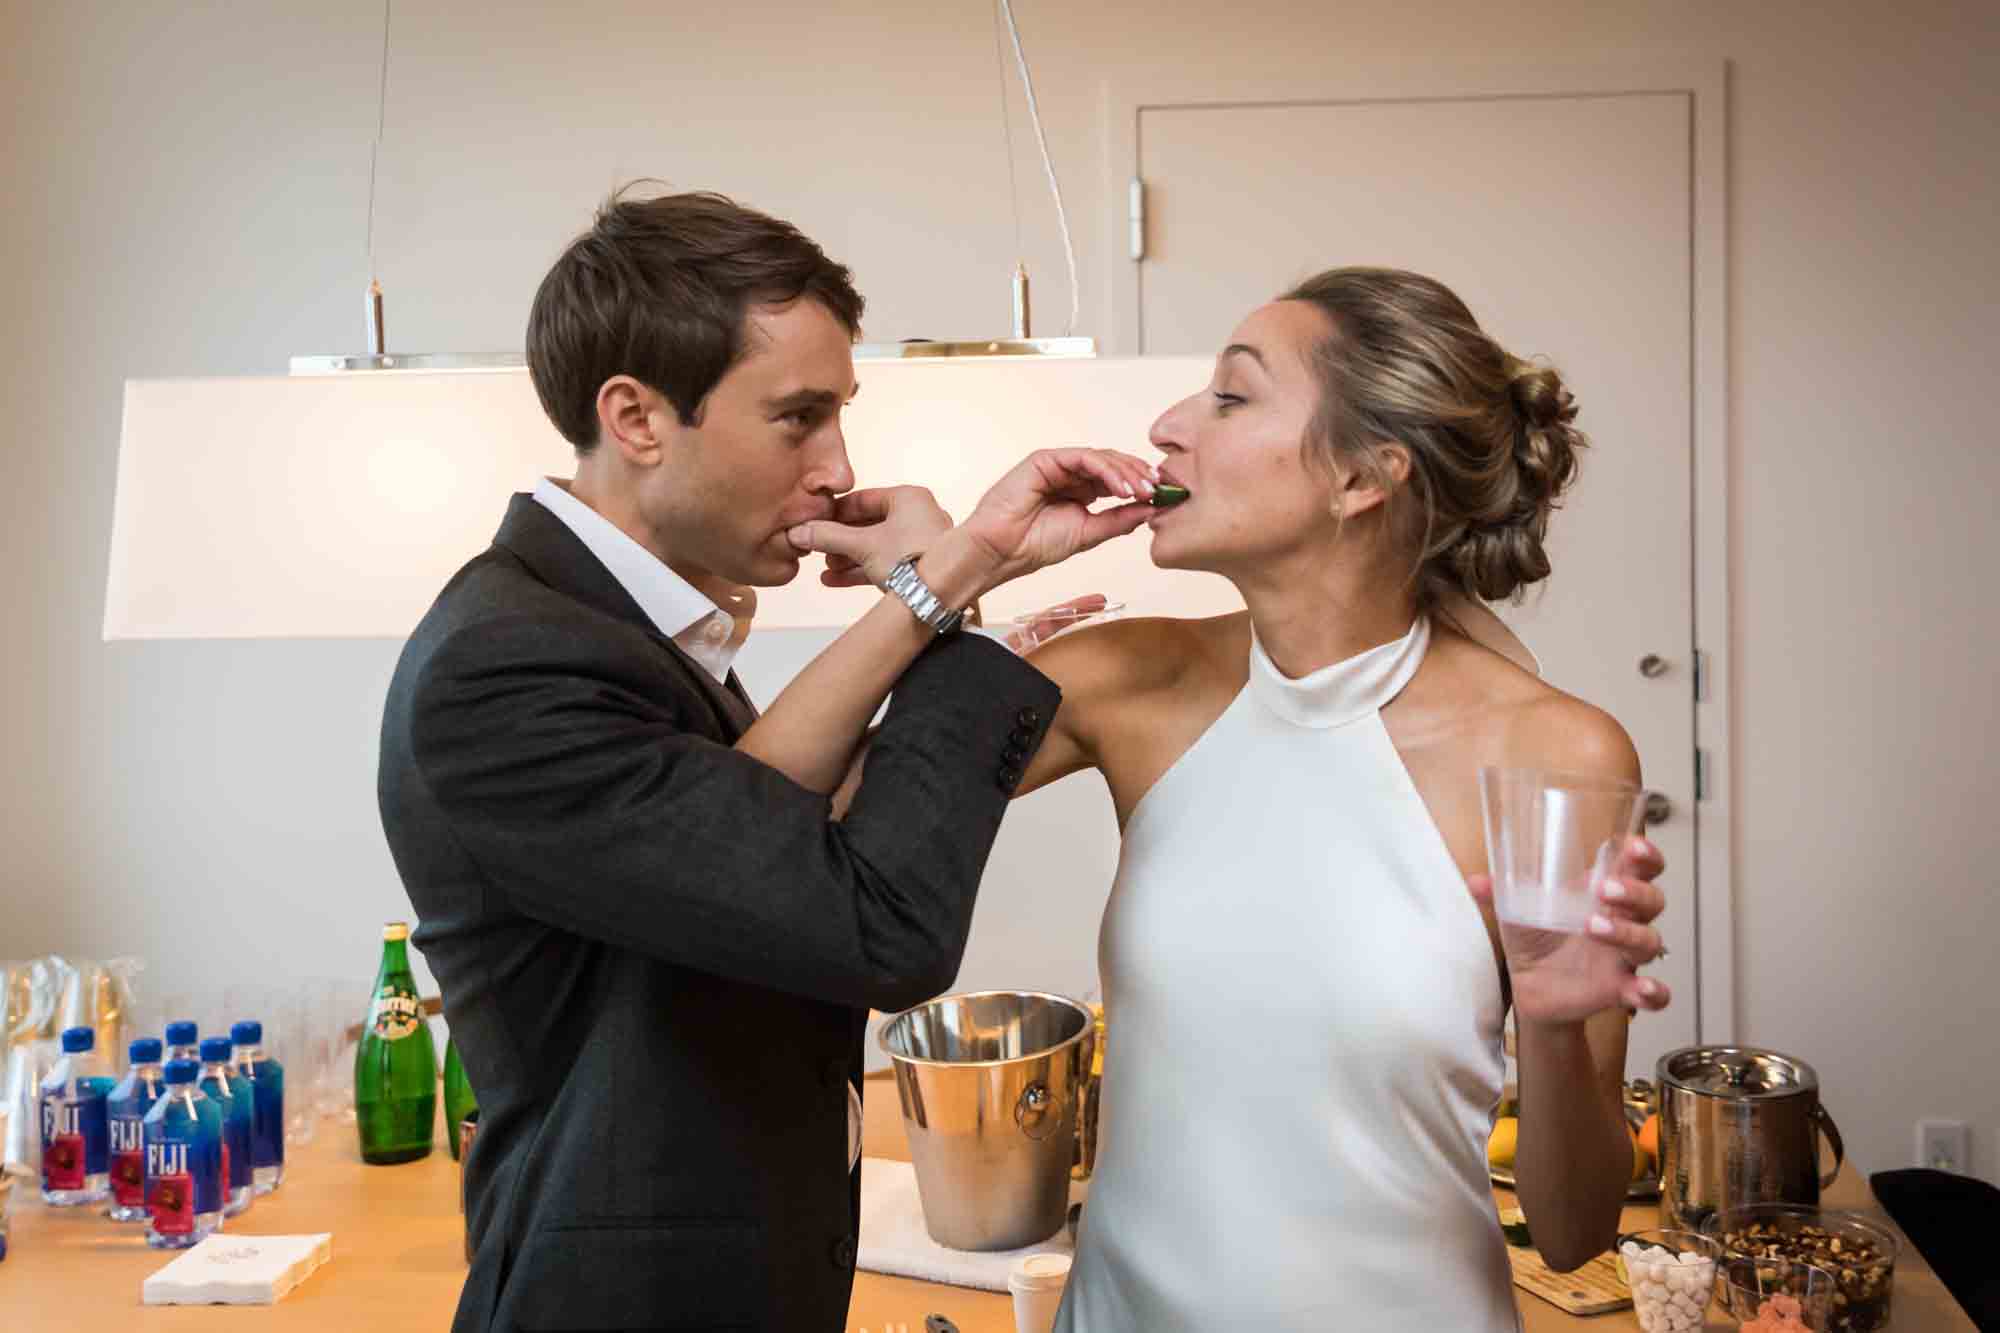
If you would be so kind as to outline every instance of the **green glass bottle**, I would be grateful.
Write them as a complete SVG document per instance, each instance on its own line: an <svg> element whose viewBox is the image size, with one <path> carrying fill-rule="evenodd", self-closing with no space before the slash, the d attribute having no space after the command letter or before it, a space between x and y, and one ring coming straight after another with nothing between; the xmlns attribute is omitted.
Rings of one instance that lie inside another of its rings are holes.
<svg viewBox="0 0 2000 1333"><path fill-rule="evenodd" d="M454 1160L460 1157L461 1126L464 1120L478 1109L477 1099L466 1075L454 1041L448 1041L443 1080L447 1145Z"/></svg>
<svg viewBox="0 0 2000 1333"><path fill-rule="evenodd" d="M367 1018L356 1053L355 1086L357 1124L362 1159L369 1164L398 1164L427 1157L433 1147L438 1081L436 1053L407 956L408 924L394 921L384 926L382 954Z"/></svg>

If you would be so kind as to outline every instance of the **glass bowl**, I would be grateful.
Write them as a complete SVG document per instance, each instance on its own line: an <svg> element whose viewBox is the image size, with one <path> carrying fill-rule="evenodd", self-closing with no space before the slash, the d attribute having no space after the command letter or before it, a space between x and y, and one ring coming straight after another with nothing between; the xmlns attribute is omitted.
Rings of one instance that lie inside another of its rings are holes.
<svg viewBox="0 0 2000 1333"><path fill-rule="evenodd" d="M1774 1273L1780 1263L1818 1267L1832 1274L1836 1284L1834 1305L1827 1327L1832 1333L1873 1333L1890 1325L1894 1265L1901 1245L1894 1234L1883 1226L1854 1213L1796 1204L1759 1204L1721 1211L1704 1222L1703 1232L1719 1241L1726 1256L1758 1260Z"/></svg>
<svg viewBox="0 0 2000 1333"><path fill-rule="evenodd" d="M1833 1272L1819 1267L1782 1260L1760 1260L1737 1257L1724 1260L1717 1289L1730 1323L1757 1333L1780 1333L1801 1325L1811 1333L1825 1333L1833 1327L1837 1278Z"/></svg>
<svg viewBox="0 0 2000 1333"><path fill-rule="evenodd" d="M1620 1272L1631 1290L1635 1314L1642 1329L1657 1333L1676 1333L1703 1328L1705 1312L1713 1301L1721 1252L1715 1239L1691 1231L1656 1229L1623 1234L1616 1245Z"/></svg>

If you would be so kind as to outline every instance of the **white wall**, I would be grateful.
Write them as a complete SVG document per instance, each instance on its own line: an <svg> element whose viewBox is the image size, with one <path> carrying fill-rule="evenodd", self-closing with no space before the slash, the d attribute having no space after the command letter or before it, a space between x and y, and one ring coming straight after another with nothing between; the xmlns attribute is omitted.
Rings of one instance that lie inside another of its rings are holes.
<svg viewBox="0 0 2000 1333"><path fill-rule="evenodd" d="M1086 276L1084 333L1103 331L1104 213L1100 103L1104 79L1168 88L1222 63L1291 80L1369 65L1627 62L1653 55L1731 60L1731 302L1739 1034L1816 1061L1857 1160L1872 1168L1905 1164L1919 1114L1973 1121L1977 1170L2000 1179L2000 1078L1986 977L2000 922L1994 819L1993 513L2000 468L1988 418L1995 275L1996 23L1991 5L1605 4L1254 0L1229 6L1019 3ZM0 422L10 471L0 511L6 625L0 953L153 951L157 984L186 987L198 976L367 975L378 921L406 909L374 820L372 783L375 710L396 650L387 643L119 644L97 642L121 379L277 370L291 353L356 349L380 11L369 5L32 4L0 2L6 316L0 319ZM796 220L858 269L877 339L1001 328L1012 247L986 5L771 3L717 9L611 0L556 6L403 0L397 20L376 233L393 343L406 350L515 348L536 279L606 188L638 173L722 189ZM966 983L1074 985L1111 868L1100 790L1031 800L1010 821L981 910ZM1028 254L1045 317L1063 305L1050 213L1018 130ZM1561 144L1522 145L1522 185L1561 207ZM1086 865L1049 875L1040 849L1082 837ZM778 675L797 645L758 645L751 676ZM1069 923L1031 960L1014 951L1058 914Z"/></svg>

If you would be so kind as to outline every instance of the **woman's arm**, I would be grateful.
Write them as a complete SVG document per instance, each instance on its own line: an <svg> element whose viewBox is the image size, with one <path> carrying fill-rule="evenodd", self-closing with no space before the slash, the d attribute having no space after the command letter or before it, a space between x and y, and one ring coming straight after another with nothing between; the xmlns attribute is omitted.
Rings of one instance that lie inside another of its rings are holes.
<svg viewBox="0 0 2000 1333"><path fill-rule="evenodd" d="M1557 1271L1574 1269L1611 1246L1632 1168L1632 1146L1621 1105L1628 1009L1657 1010L1669 1001L1665 986L1634 971L1659 956L1659 935L1649 924L1665 905L1661 892L1649 881L1662 867L1656 850L1636 839L1603 889L1603 932L1569 935L1502 926L1518 1033L1521 1135L1516 1162L1518 1193L1544 1259ZM1638 782L1638 757L1623 729L1604 712L1566 696L1556 696L1528 710L1509 736L1508 762ZM1474 895L1490 901L1490 884L1479 876Z"/></svg>
<svg viewBox="0 0 2000 1333"><path fill-rule="evenodd" d="M823 581L833 584L882 584L895 564L915 550L924 552L916 570L946 606L963 607L998 585L1137 529L1151 509L1136 503L1092 514L1087 507L1098 498L1135 498L1151 486L1148 466L1133 457L1102 450L1041 450L1025 459L991 488L965 523L941 532L948 523L927 492L912 488L855 492L839 501L834 519L804 523L790 535L797 549L837 555ZM935 638L898 599L886 596L800 673L734 747L818 793L835 793L853 765L868 724L904 671Z"/></svg>

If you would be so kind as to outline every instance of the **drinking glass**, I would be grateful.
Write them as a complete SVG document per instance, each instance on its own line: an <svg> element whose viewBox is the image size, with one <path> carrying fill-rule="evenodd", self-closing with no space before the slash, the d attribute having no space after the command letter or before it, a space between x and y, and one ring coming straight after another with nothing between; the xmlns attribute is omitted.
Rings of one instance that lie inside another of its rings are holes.
<svg viewBox="0 0 2000 1333"><path fill-rule="evenodd" d="M1085 625L1093 625L1123 618L1126 605L1123 601L1108 601L1099 609L1080 608L1066 605L1014 617L1008 622L1008 641L1023 657L1055 638Z"/></svg>
<svg viewBox="0 0 2000 1333"><path fill-rule="evenodd" d="M1479 772L1496 916L1506 923L1568 933L1583 933L1591 916L1599 910L1597 892L1603 880L1613 871L1625 841L1639 832L1645 805L1643 789L1633 783L1533 769L1486 767Z"/></svg>

